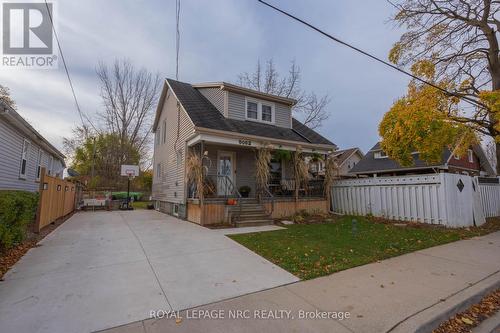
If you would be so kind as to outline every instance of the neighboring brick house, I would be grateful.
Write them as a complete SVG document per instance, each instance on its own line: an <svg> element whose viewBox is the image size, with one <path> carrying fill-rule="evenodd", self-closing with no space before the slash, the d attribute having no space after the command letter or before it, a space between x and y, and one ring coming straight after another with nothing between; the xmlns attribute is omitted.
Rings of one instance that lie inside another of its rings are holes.
<svg viewBox="0 0 500 333"><path fill-rule="evenodd" d="M47 174L62 178L65 165L64 160L65 156L36 131L36 130L13 109L0 99L0 190L22 190L34 192L39 190L39 183L42 167L45 167Z"/></svg>
<svg viewBox="0 0 500 333"><path fill-rule="evenodd" d="M325 156L336 150L336 145L292 117L292 106L297 102L292 99L272 95L222 82L192 85L167 78L159 102L153 128L155 134L153 187L152 196L158 210L202 224L218 223L235 217L225 203L227 198L235 198L244 203L253 217L247 216L247 222L258 223L272 223L270 216L293 214L297 209L328 210L328 205L319 181L298 190L302 196L308 196L307 200L301 198L302 203L297 204L292 197L295 192L295 182L292 161L274 158L269 165L271 178L265 192L268 200L280 201L275 210L266 208L264 202L256 202L256 152L265 146L275 151L295 151L299 149L306 155L318 154ZM195 186L187 181L186 157L190 154L197 154L203 159L205 168L205 185L210 191L204 195L204 208L200 206ZM241 188L247 189L249 198L241 198Z"/></svg>
<svg viewBox="0 0 500 333"><path fill-rule="evenodd" d="M442 155L441 162L434 164L429 164L420 159L417 152L412 154L414 161L413 165L408 167L403 167L397 162L389 158L381 148L378 142L373 148L368 151L364 158L351 169L350 174L357 176L390 176L434 173L443 172L465 174L473 176L494 176L495 172L480 145L475 145L470 148L465 156L457 156L449 149L444 149Z"/></svg>

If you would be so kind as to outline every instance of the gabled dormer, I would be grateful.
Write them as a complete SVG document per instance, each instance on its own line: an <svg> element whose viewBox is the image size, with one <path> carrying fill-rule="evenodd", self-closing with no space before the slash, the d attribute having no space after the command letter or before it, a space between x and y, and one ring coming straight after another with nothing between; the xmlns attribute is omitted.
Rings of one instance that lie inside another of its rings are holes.
<svg viewBox="0 0 500 333"><path fill-rule="evenodd" d="M213 104L222 115L227 118L254 122L273 125L285 128L292 128L292 106L296 104L296 100L292 99L264 93L223 82L216 82L214 83L206 83L192 85L201 93Z"/></svg>

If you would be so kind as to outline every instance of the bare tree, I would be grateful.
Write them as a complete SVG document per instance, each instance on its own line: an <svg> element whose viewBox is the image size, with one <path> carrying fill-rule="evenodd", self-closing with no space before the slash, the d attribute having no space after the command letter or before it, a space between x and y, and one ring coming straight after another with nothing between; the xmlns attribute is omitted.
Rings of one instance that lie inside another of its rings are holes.
<svg viewBox="0 0 500 333"><path fill-rule="evenodd" d="M119 161L133 160L135 156L128 156L132 152L138 152L141 169L145 170L151 167L151 159L149 155L151 148L151 132L154 115L154 108L157 102L161 82L159 73L154 74L143 68L137 70L129 60L115 60L112 66L108 67L105 63L100 62L97 67L96 72L100 82L101 94L104 108L98 111L96 116L91 118L85 115L86 123L73 129L73 135L63 141L65 153L75 161L75 156L79 148L99 137L113 137L114 149L106 151L115 154L113 161Z"/></svg>
<svg viewBox="0 0 500 333"><path fill-rule="evenodd" d="M496 160L500 162L500 130L498 112L485 100L483 90L500 91L500 72L499 43L500 21L497 17L500 10L500 2L493 0L398 0L394 2L388 1L398 9L392 19L397 25L407 30L393 47L388 57L393 63L403 66L415 63L430 62L435 66L435 77L437 82L448 82L447 88L453 90L454 95L477 103L478 107L464 110L464 114L452 118L454 122L465 124L480 133L496 139ZM497 163L497 170L500 174L500 164Z"/></svg>
<svg viewBox="0 0 500 333"><path fill-rule="evenodd" d="M244 72L238 75L238 84L244 87L270 94L289 98L296 99L297 103L292 110L297 117L306 125L312 128L320 127L323 121L329 118L329 114L326 109L330 101L329 95L318 96L313 92L308 93L300 87L301 71L293 60L287 74L283 76L279 74L275 67L273 60L269 59L266 63L263 69L259 60L253 73Z"/></svg>
<svg viewBox="0 0 500 333"><path fill-rule="evenodd" d="M16 105L15 101L11 98L10 93L10 89L0 84L0 99L6 103L9 106L14 109L16 109Z"/></svg>
<svg viewBox="0 0 500 333"><path fill-rule="evenodd" d="M157 102L161 82L159 73L154 74L143 68L137 70L129 60L115 60L113 66L109 67L104 63L100 62L96 70L101 86L101 95L105 109L97 114L103 120L103 124L107 132L118 134L123 142L129 142L141 152L148 147L154 114L153 109Z"/></svg>

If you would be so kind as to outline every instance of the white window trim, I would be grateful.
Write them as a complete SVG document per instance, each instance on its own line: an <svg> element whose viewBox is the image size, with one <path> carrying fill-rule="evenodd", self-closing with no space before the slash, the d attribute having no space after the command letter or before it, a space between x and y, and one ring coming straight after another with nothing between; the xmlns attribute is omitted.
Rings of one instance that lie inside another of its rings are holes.
<svg viewBox="0 0 500 333"><path fill-rule="evenodd" d="M471 149L468 149L468 159L469 163L474 163L474 159L473 152Z"/></svg>
<svg viewBox="0 0 500 333"><path fill-rule="evenodd" d="M43 152L41 148L39 148L38 153L37 159L38 157L37 164L37 171L36 169L37 175L36 180L39 181L40 181L41 176L42 162L43 156Z"/></svg>
<svg viewBox="0 0 500 333"><path fill-rule="evenodd" d="M388 155L384 153L386 155L382 155L383 151L378 151L374 152L374 159L383 159L388 158Z"/></svg>
<svg viewBox="0 0 500 333"><path fill-rule="evenodd" d="M53 170L54 160L53 156L49 156L47 170L49 176L52 176L53 174Z"/></svg>
<svg viewBox="0 0 500 333"><path fill-rule="evenodd" d="M275 103L270 102L252 98L246 97L245 98L245 106L244 104L245 119L251 121L268 124L275 124L275 114L276 116L275 107ZM247 112L247 108L248 102L252 102L257 104L257 119L249 118ZM262 117L262 106L263 104L271 107L271 113L272 111L271 119L272 117L271 122L263 120Z"/></svg>
<svg viewBox="0 0 500 333"><path fill-rule="evenodd" d="M27 177L28 166L29 156L30 141L24 138L22 148L20 165L19 174L19 178L25 180ZM24 173L22 173L22 169L23 161L25 161L25 168ZM26 156L25 153L25 149L26 151Z"/></svg>
<svg viewBox="0 0 500 333"><path fill-rule="evenodd" d="M162 144L165 144L167 140L167 122L165 119L162 124Z"/></svg>

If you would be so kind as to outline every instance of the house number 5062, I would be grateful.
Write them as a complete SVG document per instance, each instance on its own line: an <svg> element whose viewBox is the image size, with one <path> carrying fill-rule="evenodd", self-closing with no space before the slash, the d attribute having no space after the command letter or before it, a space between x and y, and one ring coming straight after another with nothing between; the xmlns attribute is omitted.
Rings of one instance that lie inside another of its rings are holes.
<svg viewBox="0 0 500 333"><path fill-rule="evenodd" d="M239 143L240 145L244 145L251 146L251 144L252 144L250 140L241 140L240 138Z"/></svg>

